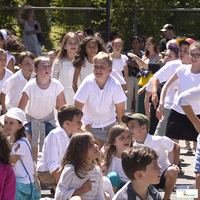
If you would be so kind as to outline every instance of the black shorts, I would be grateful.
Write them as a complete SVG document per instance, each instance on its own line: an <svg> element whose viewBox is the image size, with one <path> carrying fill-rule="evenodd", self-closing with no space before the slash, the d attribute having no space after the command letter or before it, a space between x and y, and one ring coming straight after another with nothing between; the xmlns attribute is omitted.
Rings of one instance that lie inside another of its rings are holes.
<svg viewBox="0 0 200 200"><path fill-rule="evenodd" d="M181 114L172 109L171 110L168 119L167 123L166 134L167 137L180 140L197 141L197 138L199 134L196 130L194 126L187 116L185 114ZM198 118L200 118L200 115L197 115Z"/></svg>

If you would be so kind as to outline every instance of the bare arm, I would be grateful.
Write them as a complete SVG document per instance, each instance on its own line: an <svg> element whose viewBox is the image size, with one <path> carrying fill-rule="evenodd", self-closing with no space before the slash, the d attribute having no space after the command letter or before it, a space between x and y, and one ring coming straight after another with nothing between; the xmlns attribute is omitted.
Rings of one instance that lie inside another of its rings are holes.
<svg viewBox="0 0 200 200"><path fill-rule="evenodd" d="M115 104L115 106L117 114L117 119L119 124L122 123L121 117L123 117L121 116L125 114L125 102L120 102L122 103Z"/></svg>
<svg viewBox="0 0 200 200"><path fill-rule="evenodd" d="M25 19L24 21L21 17L21 13L23 9L24 11L24 7L23 5L19 11L18 11L17 15L17 19L20 24L24 26L25 24Z"/></svg>
<svg viewBox="0 0 200 200"><path fill-rule="evenodd" d="M14 166L21 156L22 155L12 155L9 160L10 165L13 166Z"/></svg>
<svg viewBox="0 0 200 200"><path fill-rule="evenodd" d="M159 120L163 117L161 116L164 116L164 100L168 91L170 87L178 78L177 74L175 72L174 74L167 82L164 86L161 92L161 94L159 106L156 112L156 115Z"/></svg>
<svg viewBox="0 0 200 200"><path fill-rule="evenodd" d="M24 110L27 104L29 99L28 95L24 92L23 92L18 104L18 108L22 109L23 110Z"/></svg>
<svg viewBox="0 0 200 200"><path fill-rule="evenodd" d="M130 85L128 75L128 67L126 64L124 67L124 72L126 84L128 93L130 92ZM122 87L123 89L123 86Z"/></svg>
<svg viewBox="0 0 200 200"><path fill-rule="evenodd" d="M13 58L11 59L10 60L8 63L7 68L8 69L14 73L15 73L14 66L14 59Z"/></svg>
<svg viewBox="0 0 200 200"><path fill-rule="evenodd" d="M57 101L56 101L59 108L63 105L66 104L66 100L63 92L61 92L57 97Z"/></svg>
<svg viewBox="0 0 200 200"><path fill-rule="evenodd" d="M6 110L5 99L6 94L5 94L1 92L1 100L2 110L3 114L6 114Z"/></svg>
<svg viewBox="0 0 200 200"><path fill-rule="evenodd" d="M81 67L79 68L75 67L74 75L72 85L74 92L75 92L75 94L78 89L77 82L78 82L78 78L80 73Z"/></svg>
<svg viewBox="0 0 200 200"><path fill-rule="evenodd" d="M158 103L158 99L157 92L160 81L159 83L159 80L155 77L153 75L152 80L152 99L151 99L154 106L154 108L155 110Z"/></svg>
<svg viewBox="0 0 200 200"><path fill-rule="evenodd" d="M61 172L61 170L60 172L58 168L53 172L52 173L55 179L57 184L58 184L60 178Z"/></svg>
<svg viewBox="0 0 200 200"><path fill-rule="evenodd" d="M131 53L126 54L134 59L132 60L135 60L140 67L146 69L148 69L148 64L146 63L136 55L132 53Z"/></svg>
<svg viewBox="0 0 200 200"><path fill-rule="evenodd" d="M151 96L151 92L146 91L144 102L145 107L145 111L146 115L148 118L149 119L150 119L150 115L149 106L149 97Z"/></svg>
<svg viewBox="0 0 200 200"><path fill-rule="evenodd" d="M80 102L75 100L74 106L75 106L82 110L82 109L84 105L84 104Z"/></svg>

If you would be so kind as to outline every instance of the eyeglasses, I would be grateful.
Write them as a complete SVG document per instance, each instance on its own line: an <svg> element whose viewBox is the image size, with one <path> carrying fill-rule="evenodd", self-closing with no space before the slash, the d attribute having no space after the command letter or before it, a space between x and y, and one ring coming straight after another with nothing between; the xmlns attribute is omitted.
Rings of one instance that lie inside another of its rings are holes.
<svg viewBox="0 0 200 200"><path fill-rule="evenodd" d="M180 53L188 54L189 52L186 50L179 50Z"/></svg>
<svg viewBox="0 0 200 200"><path fill-rule="evenodd" d="M200 56L200 54L197 53L195 54L190 53L189 55L190 57L199 58Z"/></svg>

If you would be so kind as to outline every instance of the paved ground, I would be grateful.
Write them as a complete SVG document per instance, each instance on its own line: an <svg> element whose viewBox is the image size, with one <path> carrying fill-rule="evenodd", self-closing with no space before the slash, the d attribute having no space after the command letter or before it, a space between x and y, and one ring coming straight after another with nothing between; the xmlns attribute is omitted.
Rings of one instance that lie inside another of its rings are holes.
<svg viewBox="0 0 200 200"><path fill-rule="evenodd" d="M190 151L189 153L185 147L185 142L183 141L180 142L181 150L181 155L180 157L185 160L182 163L181 161L181 166L185 172L184 174L179 174L176 185L176 188L182 189L186 189L188 185L192 185L195 181L194 167L194 158L195 154L194 151ZM50 189L45 186L46 185L41 184L42 194L42 198L46 197L53 198L53 196L54 195L50 194ZM176 198L176 192L173 192L171 196L171 200L175 200L176 199L181 200L180 198ZM38 159L42 158L41 157L41 153L39 153ZM161 192L161 196L163 197L164 193L165 192ZM185 200L193 200L189 198L188 198Z"/></svg>

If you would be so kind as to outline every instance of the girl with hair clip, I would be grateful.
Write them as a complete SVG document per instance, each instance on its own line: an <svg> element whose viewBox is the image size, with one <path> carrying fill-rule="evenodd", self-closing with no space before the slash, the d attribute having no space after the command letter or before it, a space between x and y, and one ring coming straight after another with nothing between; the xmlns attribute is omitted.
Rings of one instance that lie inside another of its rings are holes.
<svg viewBox="0 0 200 200"><path fill-rule="evenodd" d="M14 73L15 73L14 67L15 63L15 57L9 53L12 52L20 52L24 50L25 48L25 46L20 42L18 38L11 33L11 32L6 29L0 29L0 48L6 51L7 56L7 60L6 65L5 67Z"/></svg>
<svg viewBox="0 0 200 200"><path fill-rule="evenodd" d="M107 172L106 173L107 176L110 180L112 184L114 192L115 193L127 182L129 181L123 170L121 162L121 156L122 152L132 145L132 138L131 134L129 130L126 126L118 125L112 127L109 134L107 146L105 152Z"/></svg>
<svg viewBox="0 0 200 200"><path fill-rule="evenodd" d="M99 157L99 148L92 134L87 132L85 133L77 134L72 138L64 157L62 161L61 168L62 173L56 190L55 197L56 200L70 199L75 199L79 197L83 200L104 200L102 186L103 181L102 177L102 173L99 167L94 164L94 160Z"/></svg>
<svg viewBox="0 0 200 200"><path fill-rule="evenodd" d="M69 32L63 37L61 48L57 57L56 58L52 67L52 77L58 79L63 86L64 88L64 93L67 104L73 105L74 103L74 98L73 100L74 95L74 92L72 87L72 83L74 72L74 68L72 62L73 59L78 49L79 45L79 39L77 35L73 32Z"/></svg>
<svg viewBox="0 0 200 200"><path fill-rule="evenodd" d="M41 29L40 26L39 21L35 20L35 16L34 11L31 7L31 5L23 5L17 14L17 19L20 24L24 27L24 30L22 42L26 47L26 51L29 51L35 54L36 57L42 53L41 50L41 45L37 37L37 34L41 33ZM24 10L28 11L26 13L27 17L26 20L22 19L20 16L23 10ZM37 30L36 28L37 26Z"/></svg>
<svg viewBox="0 0 200 200"><path fill-rule="evenodd" d="M93 60L94 56L98 54L101 51L108 53L107 52L103 44L102 40L101 40L97 37L93 37L89 36L91 37L86 37L81 43L79 48L76 54L75 55L73 62L75 69L73 80L73 84L72 84L75 94L80 85L87 76L93 73ZM111 73L111 75L118 79L121 85L125 85L126 84L125 82L116 71L116 70L113 69Z"/></svg>
<svg viewBox="0 0 200 200"><path fill-rule="evenodd" d="M16 178L16 192L15 199L18 200L36 200L40 199L40 195L36 189L35 187L33 174L34 175L33 159L31 149L27 138L26 138L24 125L25 115L25 114L21 109L17 108L11 108L4 116L4 127L6 134L10 135L9 142L10 140L10 145L12 146L12 150L10 156L10 163L13 167L15 172Z"/></svg>
<svg viewBox="0 0 200 200"><path fill-rule="evenodd" d="M13 169L10 165L10 161L9 163L11 149L8 141L5 134L4 130L0 127L0 175L1 179L0 184L0 199L6 199L13 200L15 199L16 185L16 180L15 173Z"/></svg>

